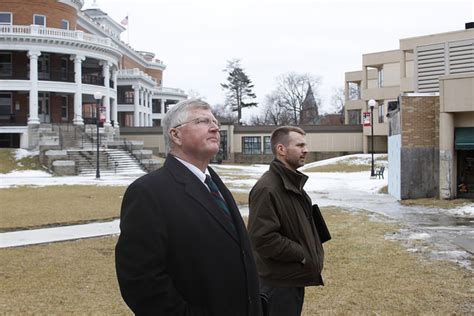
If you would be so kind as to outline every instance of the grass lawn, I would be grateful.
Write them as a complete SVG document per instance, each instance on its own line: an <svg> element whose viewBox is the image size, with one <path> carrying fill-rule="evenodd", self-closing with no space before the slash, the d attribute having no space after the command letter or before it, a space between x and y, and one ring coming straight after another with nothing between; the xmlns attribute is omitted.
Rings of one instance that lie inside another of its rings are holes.
<svg viewBox="0 0 474 316"><path fill-rule="evenodd" d="M2 208L0 224L0 231L6 231L22 229L27 229L72 224L76 224L113 219L119 217L121 203L126 187L98 186L67 185L63 186L29 187L21 187L4 189L0 189L0 199L2 202Z"/></svg>
<svg viewBox="0 0 474 316"><path fill-rule="evenodd" d="M39 156L32 156L23 158L19 160L15 160L14 150L7 148L0 148L0 173L6 173L10 172L14 170L43 170L39 161Z"/></svg>
<svg viewBox="0 0 474 316"><path fill-rule="evenodd" d="M399 226L369 220L367 215L362 213L351 213L335 208L323 208L323 212L334 239L325 244L326 256L324 275L326 286L307 288L303 315L330 314L408 314L468 314L474 312L474 282L471 274L451 263L440 261L425 261L415 254L409 253L398 243L384 239L384 235L398 230ZM114 248L117 236L106 237L24 247L0 249L0 307L2 313L18 315L29 314L71 314L122 315L131 314L121 299L114 269Z"/></svg>
<svg viewBox="0 0 474 316"><path fill-rule="evenodd" d="M122 200L126 187L114 186L101 186L67 185L65 186L27 187L20 187L4 189L0 189L0 201L2 201L2 210L0 214L0 232L75 224L80 224L97 221L111 220L119 217ZM234 197L238 205L248 204L248 193L235 192Z"/></svg>

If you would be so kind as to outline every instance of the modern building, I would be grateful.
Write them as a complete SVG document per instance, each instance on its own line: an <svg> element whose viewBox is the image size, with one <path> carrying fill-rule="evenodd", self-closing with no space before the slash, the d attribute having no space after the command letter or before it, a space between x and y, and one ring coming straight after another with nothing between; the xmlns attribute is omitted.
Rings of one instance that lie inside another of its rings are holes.
<svg viewBox="0 0 474 316"><path fill-rule="evenodd" d="M135 50L120 39L120 34L125 31L123 27L95 5L82 11L84 0L1 0L0 5L0 147L36 148L41 140L42 125L69 124L78 127L93 123L98 115L103 125L103 133L110 135L120 135L120 127L132 126L137 127L159 126L168 106L188 97L181 89L163 87L165 64L152 53ZM98 108L94 95L101 95Z"/></svg>
<svg viewBox="0 0 474 316"><path fill-rule="evenodd" d="M461 197L474 198L474 23L466 23L464 30L409 38L400 40L400 47L395 50L362 55L362 70L345 73L345 124L361 123L366 118L370 118L368 101L372 99L377 102L374 112L373 135L370 124L363 129L363 152L368 152L374 141L374 152L388 151L390 171L389 176L389 193L400 199L428 197L440 197L446 199Z"/></svg>

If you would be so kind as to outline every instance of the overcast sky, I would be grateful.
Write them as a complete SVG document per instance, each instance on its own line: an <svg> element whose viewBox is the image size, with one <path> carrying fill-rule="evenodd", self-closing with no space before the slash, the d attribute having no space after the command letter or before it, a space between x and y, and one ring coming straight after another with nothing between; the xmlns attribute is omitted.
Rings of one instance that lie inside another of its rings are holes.
<svg viewBox="0 0 474 316"><path fill-rule="evenodd" d="M400 39L464 29L465 23L474 21L474 0L368 0L362 1L346 0L147 0L97 0L97 5L119 23L127 14L129 18L128 31L123 33L122 39L129 42L137 50L151 51L167 65L162 85L196 92L212 104L223 103L226 98L219 84L225 81L226 75L223 71L228 60L235 58L241 59L243 67L255 85L258 102L263 103L264 97L275 88L275 77L283 73L292 71L320 76L322 81L318 92L323 102L323 111L328 109L334 88L344 86L344 72L361 70L362 54L397 49ZM85 0L84 8L90 7L94 0Z"/></svg>

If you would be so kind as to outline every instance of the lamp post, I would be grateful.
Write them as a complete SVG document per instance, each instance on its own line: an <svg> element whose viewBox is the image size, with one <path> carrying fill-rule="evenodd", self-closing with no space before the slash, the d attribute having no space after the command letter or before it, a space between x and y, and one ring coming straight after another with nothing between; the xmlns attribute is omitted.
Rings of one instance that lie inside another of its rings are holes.
<svg viewBox="0 0 474 316"><path fill-rule="evenodd" d="M373 110L377 103L374 99L370 99L368 102L369 107L371 112L370 116L371 120L371 178L375 178L374 163L374 135L373 116Z"/></svg>
<svg viewBox="0 0 474 316"><path fill-rule="evenodd" d="M99 137L99 131L100 111L100 107L102 98L102 94L99 92L94 92L94 97L96 101L96 139L97 147L96 170L96 179L100 179L100 173L99 154L99 142L100 144Z"/></svg>

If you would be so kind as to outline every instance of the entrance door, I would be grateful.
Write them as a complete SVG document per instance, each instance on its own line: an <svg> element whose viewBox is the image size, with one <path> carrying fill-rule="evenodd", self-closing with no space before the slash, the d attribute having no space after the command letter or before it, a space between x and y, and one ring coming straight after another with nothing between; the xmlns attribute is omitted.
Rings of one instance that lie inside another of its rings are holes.
<svg viewBox="0 0 474 316"><path fill-rule="evenodd" d="M39 93L38 98L38 114L40 122L41 123L50 123L50 97L49 93Z"/></svg>

